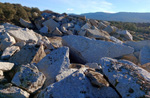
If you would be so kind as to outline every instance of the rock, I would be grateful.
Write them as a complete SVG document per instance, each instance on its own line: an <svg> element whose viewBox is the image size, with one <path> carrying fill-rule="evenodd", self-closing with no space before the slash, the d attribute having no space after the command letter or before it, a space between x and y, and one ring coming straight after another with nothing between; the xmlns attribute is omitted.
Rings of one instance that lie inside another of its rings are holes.
<svg viewBox="0 0 150 98"><path fill-rule="evenodd" d="M117 28L115 26L111 26L109 25L103 30L105 31L109 33L109 34L112 33L113 33L117 31Z"/></svg>
<svg viewBox="0 0 150 98"><path fill-rule="evenodd" d="M37 17L39 18L35 19L34 23L37 29L40 30L42 28L42 24L44 20L44 18L42 17Z"/></svg>
<svg viewBox="0 0 150 98"><path fill-rule="evenodd" d="M62 27L60 28L65 27L66 29L74 27L74 24L72 23L64 23L66 24L62 24L61 26Z"/></svg>
<svg viewBox="0 0 150 98"><path fill-rule="evenodd" d="M49 27L45 26L40 29L40 33L48 33L48 28Z"/></svg>
<svg viewBox="0 0 150 98"><path fill-rule="evenodd" d="M80 69L81 68L85 68L85 65L81 64L79 64L73 63L69 65L69 68Z"/></svg>
<svg viewBox="0 0 150 98"><path fill-rule="evenodd" d="M145 46L145 47L142 48L140 52L139 58L140 62L142 65L148 63L150 63L150 47Z"/></svg>
<svg viewBox="0 0 150 98"><path fill-rule="evenodd" d="M124 55L133 53L134 51L134 49L130 47L128 47L124 45L114 43L110 42L103 41L99 40L90 39L85 37L72 35L68 35L70 36L64 36L63 39L63 45L68 46L70 49L71 55L79 61L83 63L94 63L92 62L98 63L100 58L105 57L113 57L111 58L119 57Z"/></svg>
<svg viewBox="0 0 150 98"><path fill-rule="evenodd" d="M41 46L35 45L30 45L28 44L26 45L22 48L20 48L22 49L9 59L10 62L13 62L19 65L25 64L25 65L29 63L38 63L42 58L46 56L46 54L45 53L42 44Z"/></svg>
<svg viewBox="0 0 150 98"><path fill-rule="evenodd" d="M62 80L70 75L76 71L78 70L76 69L69 69L56 76L56 80L57 82Z"/></svg>
<svg viewBox="0 0 150 98"><path fill-rule="evenodd" d="M81 27L80 26L76 24L74 27L74 28L78 33L81 29Z"/></svg>
<svg viewBox="0 0 150 98"><path fill-rule="evenodd" d="M18 21L22 24L21 25L27 28L34 28L33 24L30 22L23 20L25 19L20 18L20 21Z"/></svg>
<svg viewBox="0 0 150 98"><path fill-rule="evenodd" d="M69 30L65 33L68 35L73 35L73 32Z"/></svg>
<svg viewBox="0 0 150 98"><path fill-rule="evenodd" d="M55 29L55 28L60 26L59 23L58 23L52 19L50 19L42 23L44 26L47 26L50 32L49 33L53 32Z"/></svg>
<svg viewBox="0 0 150 98"><path fill-rule="evenodd" d="M56 80L56 76L61 73L65 71L66 70L68 70L70 64L69 55L69 48L65 47L62 47L54 50L40 61L37 65L38 69L42 72L43 72L46 77L45 87L46 86L47 86L55 82Z"/></svg>
<svg viewBox="0 0 150 98"><path fill-rule="evenodd" d="M110 36L109 39L114 42L119 44L123 44L124 43L120 40L112 36Z"/></svg>
<svg viewBox="0 0 150 98"><path fill-rule="evenodd" d="M67 30L65 27L61 26L61 30L64 34L65 32L66 34Z"/></svg>
<svg viewBox="0 0 150 98"><path fill-rule="evenodd" d="M34 31L32 30L30 30L26 28L27 29L22 29L12 30L8 30L8 33L16 39L16 41L20 42L21 41L27 41L31 39L35 41L38 41L38 38L36 36Z"/></svg>
<svg viewBox="0 0 150 98"><path fill-rule="evenodd" d="M124 36L126 39L132 41L133 40L133 36L126 30L119 30L117 33Z"/></svg>
<svg viewBox="0 0 150 98"><path fill-rule="evenodd" d="M54 48L50 41L49 41L48 37L44 36L42 38L38 43L39 45L43 44L45 48L49 49L53 49Z"/></svg>
<svg viewBox="0 0 150 98"><path fill-rule="evenodd" d="M79 31L78 35L83 36L85 36L86 32L85 30L80 30L80 33Z"/></svg>
<svg viewBox="0 0 150 98"><path fill-rule="evenodd" d="M109 39L109 37L110 35L106 32L102 30L100 31L96 29L92 30L93 29L87 29L87 34L86 32L87 37L91 38L102 39Z"/></svg>
<svg viewBox="0 0 150 98"><path fill-rule="evenodd" d="M132 54L128 54L130 55L125 55L120 58L126 60L133 62L134 64L138 64L139 62L137 58Z"/></svg>
<svg viewBox="0 0 150 98"><path fill-rule="evenodd" d="M139 51L145 46L146 46L150 47L150 40L146 40L142 41L136 41L138 42L131 41L127 41L125 44L125 45L130 46L134 48L135 52L138 51Z"/></svg>
<svg viewBox="0 0 150 98"><path fill-rule="evenodd" d="M63 15L62 16L56 17L55 21L56 20L57 21L61 21L67 16Z"/></svg>
<svg viewBox="0 0 150 98"><path fill-rule="evenodd" d="M98 25L98 29L101 30L106 28L108 26L106 25L102 22L101 21Z"/></svg>
<svg viewBox="0 0 150 98"><path fill-rule="evenodd" d="M98 21L97 21L93 19L89 19L89 21L93 26L98 27Z"/></svg>
<svg viewBox="0 0 150 98"><path fill-rule="evenodd" d="M14 64L15 63L3 62L0 61L0 70L5 71L3 72L8 71L9 71L13 68Z"/></svg>
<svg viewBox="0 0 150 98"><path fill-rule="evenodd" d="M49 39L51 43L55 48L62 47L63 46L62 43L62 37L53 37L49 38Z"/></svg>
<svg viewBox="0 0 150 98"><path fill-rule="evenodd" d="M8 47L4 50L2 55L1 58L2 59L6 59L4 60L8 59L13 55L14 55L15 52L20 51L20 48L17 46L11 46L9 47Z"/></svg>
<svg viewBox="0 0 150 98"><path fill-rule="evenodd" d="M81 27L82 30L89 29L91 29L92 26L88 23L87 23Z"/></svg>
<svg viewBox="0 0 150 98"><path fill-rule="evenodd" d="M30 94L27 92L17 87L11 86L13 87L3 88L5 89L0 89L0 97L3 98L29 98Z"/></svg>
<svg viewBox="0 0 150 98"><path fill-rule="evenodd" d="M85 72L85 74L89 79L92 85L98 87L108 87L109 85L110 84L106 81L101 73L95 72L95 70L87 69Z"/></svg>
<svg viewBox="0 0 150 98"><path fill-rule="evenodd" d="M117 61L117 60L105 57L106 58L102 58L100 62L101 62L101 67L102 65L103 72L108 79L111 84L113 85L123 98L132 98L141 97L145 97L149 95L150 81L150 73L134 64L128 61Z"/></svg>
<svg viewBox="0 0 150 98"><path fill-rule="evenodd" d="M41 91L39 95L38 94L38 98L51 98L49 97L58 98L88 98L110 98L114 97L115 98L119 98L119 97L115 91L110 87L105 87L99 88L93 87L88 79L85 75L84 72L87 69L81 69L73 73L67 77L60 81L50 85L48 87Z"/></svg>
<svg viewBox="0 0 150 98"><path fill-rule="evenodd" d="M142 68L149 72L150 72L150 63L146 63L146 64L139 66Z"/></svg>
<svg viewBox="0 0 150 98"><path fill-rule="evenodd" d="M91 68L97 69L101 69L101 65L100 67L97 63L86 63L85 65Z"/></svg>
<svg viewBox="0 0 150 98"><path fill-rule="evenodd" d="M52 33L52 35L57 36L62 36L63 34L57 27L56 28Z"/></svg>
<svg viewBox="0 0 150 98"><path fill-rule="evenodd" d="M3 76L4 75L2 70L0 70L0 76Z"/></svg>
<svg viewBox="0 0 150 98"><path fill-rule="evenodd" d="M27 65L23 65L21 66L19 71L15 74L11 82L17 86L22 88L31 93L33 93L40 89L43 85L46 79L43 73L39 72L39 71L35 65L33 64L29 64Z"/></svg>
<svg viewBox="0 0 150 98"><path fill-rule="evenodd" d="M22 41L18 42L14 45L20 47L21 48L26 45L26 42L25 41Z"/></svg>
<svg viewBox="0 0 150 98"><path fill-rule="evenodd" d="M0 37L2 37L0 45L0 50L2 50L2 51L6 49L8 47L16 43L15 39L7 33L5 33L5 34Z"/></svg>

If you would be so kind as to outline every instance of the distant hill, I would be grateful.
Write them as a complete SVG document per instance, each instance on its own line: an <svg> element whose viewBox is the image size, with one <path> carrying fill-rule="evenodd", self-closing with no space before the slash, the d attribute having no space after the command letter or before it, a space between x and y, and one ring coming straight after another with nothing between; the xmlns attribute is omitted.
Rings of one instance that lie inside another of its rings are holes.
<svg viewBox="0 0 150 98"><path fill-rule="evenodd" d="M85 13L80 15L84 15L88 18L101 20L112 21L116 21L129 22L144 23L142 22L147 23L149 22L150 24L150 13L138 13L126 12L112 13L97 12L95 13Z"/></svg>

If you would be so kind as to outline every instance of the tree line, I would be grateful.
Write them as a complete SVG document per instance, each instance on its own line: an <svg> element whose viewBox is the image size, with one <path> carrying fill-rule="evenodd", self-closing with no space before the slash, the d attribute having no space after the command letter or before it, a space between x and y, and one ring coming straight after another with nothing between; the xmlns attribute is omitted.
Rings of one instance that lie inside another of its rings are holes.
<svg viewBox="0 0 150 98"><path fill-rule="evenodd" d="M0 4L0 23L8 22L10 23L14 23L16 25L20 25L19 20L21 18L26 19L24 20L30 21L28 20L32 21L41 14L41 12L38 8L34 7L30 8L25 6L23 6L19 4L2 3L1 3Z"/></svg>

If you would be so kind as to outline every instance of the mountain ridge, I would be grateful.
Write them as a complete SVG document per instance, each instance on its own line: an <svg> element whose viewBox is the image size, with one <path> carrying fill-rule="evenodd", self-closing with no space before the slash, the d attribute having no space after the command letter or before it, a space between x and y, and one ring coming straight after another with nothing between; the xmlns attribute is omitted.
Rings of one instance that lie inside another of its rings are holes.
<svg viewBox="0 0 150 98"><path fill-rule="evenodd" d="M150 23L150 13L145 13L131 12L125 12L111 13L100 12L97 12L93 13L84 13L79 15L83 15L87 17L88 18L100 20L113 21L129 22L142 23Z"/></svg>

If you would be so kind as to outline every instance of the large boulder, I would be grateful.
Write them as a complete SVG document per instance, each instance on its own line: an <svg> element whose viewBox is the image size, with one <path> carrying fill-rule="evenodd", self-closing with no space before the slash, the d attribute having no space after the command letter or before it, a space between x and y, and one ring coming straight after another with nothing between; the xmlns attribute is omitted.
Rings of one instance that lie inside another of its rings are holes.
<svg viewBox="0 0 150 98"><path fill-rule="evenodd" d="M16 54L9 59L10 62L13 62L20 65L25 64L25 65L29 63L38 63L42 58L46 56L46 54L45 54L43 45L39 46L40 45L32 45L28 44L26 45L23 47L22 47L20 51L16 53Z"/></svg>
<svg viewBox="0 0 150 98"><path fill-rule="evenodd" d="M50 33L54 31L56 27L59 27L60 26L59 23L58 23L52 19L50 19L42 23L44 26L47 26L50 32Z"/></svg>
<svg viewBox="0 0 150 98"><path fill-rule="evenodd" d="M23 20L25 19L20 18L20 21L18 21L22 24L21 25L27 28L34 28L34 25L30 22Z"/></svg>
<svg viewBox="0 0 150 98"><path fill-rule="evenodd" d="M133 47L135 51L139 51L145 46L146 46L150 47L150 40L146 40L142 41L133 42L135 41L129 41L125 42L125 45Z"/></svg>
<svg viewBox="0 0 150 98"><path fill-rule="evenodd" d="M90 82L88 78L86 77L84 73L86 69L85 68L83 69L78 70L62 80L53 84L49 85L48 87L41 91L39 95L38 94L38 98L51 98L49 97L58 98L63 98L61 97L66 98L119 98L118 94L115 91L115 90L110 87L106 87L106 86L99 88L93 87Z"/></svg>
<svg viewBox="0 0 150 98"><path fill-rule="evenodd" d="M16 39L16 41L19 41L17 42L22 41L26 41L31 40L38 41L38 40L37 36L36 36L34 31L32 30L30 30L26 28L22 29L23 28L19 28L16 30L10 30L12 29L8 30L8 33Z"/></svg>
<svg viewBox="0 0 150 98"><path fill-rule="evenodd" d="M33 64L29 64L27 65L22 65L19 70L14 76L11 82L17 86L22 88L31 93L33 93L42 87L46 79L46 78L43 73L39 72L39 71L35 65Z"/></svg>
<svg viewBox="0 0 150 98"><path fill-rule="evenodd" d="M146 97L146 98L150 97L149 91L150 89L150 73L134 64L128 61L125 61L121 60L117 61L116 59L113 59L105 57L106 58L102 58L100 62L102 62L99 64L101 64L103 72L108 79L111 84L113 85L123 98L127 98Z"/></svg>
<svg viewBox="0 0 150 98"><path fill-rule="evenodd" d="M38 69L45 74L46 78L45 86L47 86L55 82L56 82L56 76L61 73L65 71L66 70L68 70L70 64L69 55L69 48L65 47L62 47L54 50L40 61L37 65Z"/></svg>
<svg viewBox="0 0 150 98"><path fill-rule="evenodd" d="M5 71L3 72L11 70L13 68L14 64L15 63L3 62L0 61L0 70Z"/></svg>
<svg viewBox="0 0 150 98"><path fill-rule="evenodd" d="M11 47L7 47L3 52L3 53L1 57L1 59L8 59L13 55L15 55L13 54L21 49L17 46L9 46Z"/></svg>
<svg viewBox="0 0 150 98"><path fill-rule="evenodd" d="M71 52L71 55L74 56L75 59L81 62L86 63L91 63L95 62L95 63L99 62L99 59L103 57L113 57L111 58L119 57L123 55L129 54L133 53L134 49L130 47L115 43L109 42L98 40L96 40L80 36L70 35L68 36L64 36L63 39L63 43L64 45L69 47Z"/></svg>
<svg viewBox="0 0 150 98"><path fill-rule="evenodd" d="M139 58L140 62L142 65L148 63L150 63L150 47L145 46L145 47L142 48L140 52Z"/></svg>
<svg viewBox="0 0 150 98"><path fill-rule="evenodd" d="M0 89L0 98L29 98L30 94L27 92L17 87L11 86L13 87L1 88Z"/></svg>

